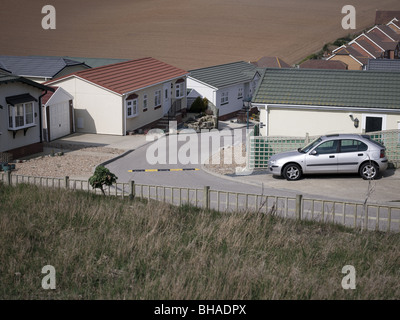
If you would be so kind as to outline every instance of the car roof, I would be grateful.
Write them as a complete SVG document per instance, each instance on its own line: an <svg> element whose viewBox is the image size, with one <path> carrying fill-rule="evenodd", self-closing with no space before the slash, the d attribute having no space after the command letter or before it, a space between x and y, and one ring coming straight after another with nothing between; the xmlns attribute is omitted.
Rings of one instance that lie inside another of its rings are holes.
<svg viewBox="0 0 400 320"><path fill-rule="evenodd" d="M361 139L366 139L370 140L370 137L366 135L354 134L331 134L327 135L324 135L320 137L323 141L324 140L330 139L328 140L337 139L352 139L356 138Z"/></svg>

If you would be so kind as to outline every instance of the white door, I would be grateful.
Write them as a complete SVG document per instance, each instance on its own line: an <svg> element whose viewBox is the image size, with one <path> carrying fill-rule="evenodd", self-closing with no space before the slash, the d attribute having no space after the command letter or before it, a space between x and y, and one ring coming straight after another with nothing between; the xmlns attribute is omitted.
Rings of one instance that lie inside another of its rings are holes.
<svg viewBox="0 0 400 320"><path fill-rule="evenodd" d="M163 108L163 112L164 116L169 110L171 106L171 93L170 95L171 87L171 83L169 82L164 84L162 94Z"/></svg>
<svg viewBox="0 0 400 320"><path fill-rule="evenodd" d="M67 135L70 134L70 120L69 105L69 101L49 106L50 116L50 140L54 140Z"/></svg>

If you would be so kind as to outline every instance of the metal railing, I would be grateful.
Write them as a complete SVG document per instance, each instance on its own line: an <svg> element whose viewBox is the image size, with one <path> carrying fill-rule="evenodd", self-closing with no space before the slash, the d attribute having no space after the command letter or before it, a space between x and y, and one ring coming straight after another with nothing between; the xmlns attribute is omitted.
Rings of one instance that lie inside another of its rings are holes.
<svg viewBox="0 0 400 320"><path fill-rule="evenodd" d="M240 192L213 190L208 186L201 188L194 188L138 184L133 181L127 183L117 183L105 189L106 195L124 198L138 198L159 201L179 206L190 205L201 208L225 212L242 211L260 212L299 220L308 220L339 224L349 227L372 230L398 232L400 231L400 207L378 204L303 198L302 194L295 197L277 196L258 194L251 194ZM67 177L59 178L39 177L20 175L9 172L0 172L0 182L9 185L16 185L22 183L33 184L39 186L58 189L80 190L97 194L101 194L100 190L92 188L87 180L73 179Z"/></svg>

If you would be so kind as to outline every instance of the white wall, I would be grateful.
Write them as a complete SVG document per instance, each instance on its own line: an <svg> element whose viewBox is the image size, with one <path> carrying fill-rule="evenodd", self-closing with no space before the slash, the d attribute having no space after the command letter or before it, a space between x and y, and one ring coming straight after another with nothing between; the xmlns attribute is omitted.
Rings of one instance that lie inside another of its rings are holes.
<svg viewBox="0 0 400 320"><path fill-rule="evenodd" d="M121 96L77 78L73 77L72 78L64 79L53 84L60 87L61 87L73 96L74 98L75 128L77 132L103 134L124 135L124 130L122 109L122 98Z"/></svg>
<svg viewBox="0 0 400 320"><path fill-rule="evenodd" d="M42 90L28 85L16 82L17 83L0 84L0 105L4 108L0 109L0 152L3 152L28 145L40 142L40 130L39 107L38 102L34 102L34 111L36 116L34 116L35 126L28 129L25 136L24 134L24 130L19 130L16 134L15 138L13 138L13 133L8 130L8 106L5 98L11 96L28 93L37 99L42 94Z"/></svg>
<svg viewBox="0 0 400 320"><path fill-rule="evenodd" d="M372 113L344 111L333 111L301 110L274 108L268 107L268 114L263 107L260 111L260 121L267 125L259 130L262 135L275 136L305 136L307 132L310 136L337 133L354 133L361 134L365 128L365 121L366 115L382 115L382 113ZM400 114L387 114L384 115L384 125L383 130L397 129L397 121L400 121ZM349 115L353 114L353 119L357 118L359 122L358 128L355 128L354 124Z"/></svg>
<svg viewBox="0 0 400 320"><path fill-rule="evenodd" d="M246 96L245 91L245 85L243 84L240 84L236 85L220 89L216 92L216 105L219 109L219 116L222 116L239 110L242 109L243 105L243 100ZM221 105L221 97L223 92L228 92L228 95L229 99L227 104ZM243 96L242 98L238 99L238 92L239 88L242 88Z"/></svg>
<svg viewBox="0 0 400 320"><path fill-rule="evenodd" d="M193 89L197 91L201 96L206 98L215 105L216 105L215 96L216 89L206 85L188 76L187 81L187 88Z"/></svg>
<svg viewBox="0 0 400 320"><path fill-rule="evenodd" d="M198 81L192 78L188 77L187 82L187 87L195 90L203 97L205 97L216 106L219 110L219 117L239 110L243 107L243 99L238 99L238 91L241 87L243 91L243 98L245 98L248 93L248 85L243 84L239 84L223 88L217 90ZM229 101L227 104L221 105L221 96L222 92L228 92Z"/></svg>

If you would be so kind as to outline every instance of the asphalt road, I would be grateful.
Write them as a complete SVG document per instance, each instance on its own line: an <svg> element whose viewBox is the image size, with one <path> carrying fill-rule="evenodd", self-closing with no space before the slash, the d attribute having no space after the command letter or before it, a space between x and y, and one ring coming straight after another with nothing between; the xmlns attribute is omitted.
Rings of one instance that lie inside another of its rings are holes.
<svg viewBox="0 0 400 320"><path fill-rule="evenodd" d="M278 196L295 196L296 192L281 191L277 189L269 189L261 185L252 185L238 181L233 181L218 177L203 170L201 165L202 161L218 151L220 147L225 146L225 147L242 143L245 139L245 129L241 129L242 135L237 130L230 137L228 129L223 136L220 132L211 133L206 136L198 134L179 135L185 141L177 141L177 135L164 136L149 143L106 165L118 178L118 182L124 182L135 181L135 183L142 184L179 187L202 188L209 185L211 189L236 192L242 192L258 194L267 194ZM155 169L201 169L197 171L128 172L130 170L153 170ZM159 160L156 164L154 160ZM207 138L209 142L207 147Z"/></svg>
<svg viewBox="0 0 400 320"><path fill-rule="evenodd" d="M239 176L223 177L209 172L201 166L202 161L219 150L220 146L228 146L245 142L245 129L241 129L242 134L235 130L236 135L229 136L228 130L222 136L220 132L211 133L205 137L199 134L181 135L182 141L178 141L177 135L164 136L138 148L126 155L106 165L118 178L118 182L125 182L134 181L139 184L155 185L177 187L202 188L209 185L211 189L216 190L280 196L294 197L298 194L308 197L331 200L364 201L367 193L371 186L368 181L363 180L357 175L329 175L307 176L299 181L289 182L284 179L278 179L274 177L265 170L258 171L250 176ZM386 203L390 205L400 205L400 170L387 170L382 177L372 183L372 192L369 196L369 202ZM197 171L185 171L137 172L129 172L129 170L160 169L184 169L201 169ZM210 146L205 147L207 138Z"/></svg>

